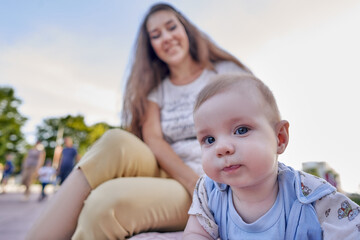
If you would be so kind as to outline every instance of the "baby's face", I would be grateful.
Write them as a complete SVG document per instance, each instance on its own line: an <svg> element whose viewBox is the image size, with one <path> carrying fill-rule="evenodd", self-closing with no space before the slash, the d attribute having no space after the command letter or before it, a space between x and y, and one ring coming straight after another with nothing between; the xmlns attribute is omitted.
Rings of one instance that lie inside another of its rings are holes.
<svg viewBox="0 0 360 240"><path fill-rule="evenodd" d="M208 176L217 182L224 183L237 188L254 187L269 180L275 180L277 172L277 138L274 128L265 113L263 99L257 89L253 88L244 90L240 90L235 87L222 93L220 93L206 100L197 110L194 114L194 119L197 138L201 145L203 169Z"/></svg>

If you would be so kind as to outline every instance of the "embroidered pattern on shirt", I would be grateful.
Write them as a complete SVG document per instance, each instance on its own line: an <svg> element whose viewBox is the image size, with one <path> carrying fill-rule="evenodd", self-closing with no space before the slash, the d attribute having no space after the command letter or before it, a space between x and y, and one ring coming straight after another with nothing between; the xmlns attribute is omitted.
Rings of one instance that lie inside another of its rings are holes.
<svg viewBox="0 0 360 240"><path fill-rule="evenodd" d="M331 209L330 208L325 211L325 216L328 217L330 213Z"/></svg>
<svg viewBox="0 0 360 240"><path fill-rule="evenodd" d="M357 224L356 227L357 227L359 232L360 232L360 224Z"/></svg>
<svg viewBox="0 0 360 240"><path fill-rule="evenodd" d="M312 191L311 189L303 184L303 182L301 182L301 188L304 196L308 196Z"/></svg>
<svg viewBox="0 0 360 240"><path fill-rule="evenodd" d="M351 221L356 218L359 214L360 212L360 208L358 207L353 209L352 207L351 209L350 203L346 200L341 203L341 207L338 210L338 218L341 219L347 217L349 221Z"/></svg>

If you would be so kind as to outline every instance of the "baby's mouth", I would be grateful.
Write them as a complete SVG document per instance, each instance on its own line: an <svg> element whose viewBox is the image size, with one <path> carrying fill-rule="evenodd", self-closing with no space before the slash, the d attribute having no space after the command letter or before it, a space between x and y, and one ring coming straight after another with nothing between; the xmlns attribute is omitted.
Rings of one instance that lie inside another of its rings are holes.
<svg viewBox="0 0 360 240"><path fill-rule="evenodd" d="M226 167L223 168L223 171L228 172L230 172L236 170L242 166L239 164L236 165L233 165Z"/></svg>

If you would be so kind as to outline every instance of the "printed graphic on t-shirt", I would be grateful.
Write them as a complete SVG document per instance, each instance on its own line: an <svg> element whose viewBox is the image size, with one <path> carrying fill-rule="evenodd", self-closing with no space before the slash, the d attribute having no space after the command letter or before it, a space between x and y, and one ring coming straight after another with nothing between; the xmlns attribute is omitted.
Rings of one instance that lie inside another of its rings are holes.
<svg viewBox="0 0 360 240"><path fill-rule="evenodd" d="M162 128L165 135L168 141L172 142L196 136L195 132L193 120L193 115L192 111L195 100L196 95L192 92L183 92L179 98L175 100L170 99L163 105L165 106L161 113L162 124Z"/></svg>

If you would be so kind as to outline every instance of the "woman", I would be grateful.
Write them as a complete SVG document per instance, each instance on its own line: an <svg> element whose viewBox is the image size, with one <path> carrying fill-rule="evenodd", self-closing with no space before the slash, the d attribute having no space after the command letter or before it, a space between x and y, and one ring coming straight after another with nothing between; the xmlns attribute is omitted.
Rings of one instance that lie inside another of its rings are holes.
<svg viewBox="0 0 360 240"><path fill-rule="evenodd" d="M30 195L30 187L36 178L38 169L43 165L46 155L46 153L44 149L44 147L40 141L37 141L35 145L28 151L24 160L22 164L22 184L25 185L25 190L24 194L25 200L28 200Z"/></svg>
<svg viewBox="0 0 360 240"><path fill-rule="evenodd" d="M144 231L175 231L184 229L188 217L187 212L191 202L191 197L197 180L202 171L200 160L200 147L195 137L192 115L193 106L197 93L209 82L211 77L221 72L250 71L235 58L215 45L180 13L168 4L155 4L149 11L145 17L138 36L134 62L126 88L124 102L124 118L128 131L112 130L103 135L83 158L59 190L45 213L37 222L29 235L29 239L64 238L83 239L122 239ZM47 231L40 232L41 227Z"/></svg>

